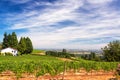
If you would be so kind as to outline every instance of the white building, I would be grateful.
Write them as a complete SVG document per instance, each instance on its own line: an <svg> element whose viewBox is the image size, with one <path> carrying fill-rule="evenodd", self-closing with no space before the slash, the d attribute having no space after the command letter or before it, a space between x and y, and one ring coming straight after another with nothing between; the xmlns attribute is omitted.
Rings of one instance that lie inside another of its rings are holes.
<svg viewBox="0 0 120 80"><path fill-rule="evenodd" d="M5 55L6 53L10 53L14 56L17 56L18 52L17 50L9 47L1 50L1 54Z"/></svg>

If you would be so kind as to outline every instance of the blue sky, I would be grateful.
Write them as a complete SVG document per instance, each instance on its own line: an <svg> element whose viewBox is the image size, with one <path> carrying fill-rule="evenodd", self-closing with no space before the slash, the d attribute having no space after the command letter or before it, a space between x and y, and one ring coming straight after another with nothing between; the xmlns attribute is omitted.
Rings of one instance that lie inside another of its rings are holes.
<svg viewBox="0 0 120 80"><path fill-rule="evenodd" d="M31 39L35 48L57 48L78 49L99 49L106 45L109 42L115 40L120 40L120 0L0 0L0 42L2 42L4 32L10 33L14 31L18 34L18 39L22 36L29 36Z"/></svg>

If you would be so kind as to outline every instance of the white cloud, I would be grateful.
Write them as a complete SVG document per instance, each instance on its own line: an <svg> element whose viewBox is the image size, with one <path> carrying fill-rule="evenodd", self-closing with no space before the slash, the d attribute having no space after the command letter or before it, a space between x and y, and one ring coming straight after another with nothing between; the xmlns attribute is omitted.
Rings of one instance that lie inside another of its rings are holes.
<svg viewBox="0 0 120 80"><path fill-rule="evenodd" d="M53 25L57 23L58 22L65 20L72 20L74 16L75 15L71 15L75 12L73 12L74 10L80 8L78 7L82 6L83 3L79 3L82 1L78 0L74 1L71 0L71 2L68 0L66 0L70 2L69 3L65 2L60 2L62 3L57 2L54 4L50 6L56 7L58 8L50 9L48 8L40 12L38 10L38 15L34 15L32 17L28 18L27 19L17 23L13 25L12 29L16 29L27 28L33 27L46 26ZM33 11L29 13L28 13L29 12L25 13L23 15L20 15L20 17L24 15L25 14L25 17L27 13L27 16L32 14L31 13L35 14L33 12Z"/></svg>
<svg viewBox="0 0 120 80"><path fill-rule="evenodd" d="M24 3L26 3L32 0L9 0L12 2L19 4Z"/></svg>
<svg viewBox="0 0 120 80"><path fill-rule="evenodd" d="M98 43L100 44L93 43L92 47L91 44L86 44L78 41L79 42L73 43L65 43L73 40L80 39L88 40L91 39L107 37L111 37L114 39L120 39L120 37L115 37L119 35L120 33L120 27L119 29L120 23L120 11L116 11L110 8L109 8L108 4L114 0L87 0L91 5L86 5L84 1L85 0L60 0L54 3L48 3L44 5L46 5L50 6L42 10L36 10L28 12L25 11L24 13L16 16L11 20L11 18L6 20L8 20L12 21L16 21L15 22L12 27L9 28L13 30L16 29L28 29L28 32L24 32L19 35L19 37L24 35L25 36L30 36L32 40L35 47L38 48L53 48L51 47L60 48L64 47L69 48L87 48L85 49L92 48L98 48L102 47L107 43ZM66 25L68 26L58 24L58 22L61 22L66 21L69 20L74 22L77 24L71 25ZM63 27L64 28L60 28L57 26L51 27L51 25L58 25ZM41 3L37 2L36 1L37 6L41 5ZM83 11L78 11L82 9L80 8L87 10L86 13L83 9ZM99 4L98 6L95 4ZM44 3L42 3L43 6Z"/></svg>
<svg viewBox="0 0 120 80"><path fill-rule="evenodd" d="M105 4L109 2L116 1L114 0L87 0L89 3L94 4Z"/></svg>

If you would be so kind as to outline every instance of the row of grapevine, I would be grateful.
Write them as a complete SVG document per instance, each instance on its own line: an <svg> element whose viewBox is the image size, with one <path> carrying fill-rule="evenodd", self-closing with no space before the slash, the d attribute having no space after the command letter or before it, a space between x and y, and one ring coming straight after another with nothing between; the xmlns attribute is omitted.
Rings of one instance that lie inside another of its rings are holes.
<svg viewBox="0 0 120 80"><path fill-rule="evenodd" d="M0 72L9 71L11 71L15 73L17 77L21 77L22 73L36 74L34 75L37 77L41 75L45 75L44 74L48 73L53 76L61 72L63 72L64 68L63 70L64 65L63 67L64 62L60 61L61 62L57 61L48 61L50 62L46 61L37 61L39 62L31 61L24 61L18 62L14 61L14 62L13 62L4 61L0 62Z"/></svg>
<svg viewBox="0 0 120 80"><path fill-rule="evenodd" d="M75 71L78 70L79 72L79 70L84 68L87 72L91 71L92 70L96 70L96 71L100 70L109 71L114 71L119 63L120 62L102 62L90 61L84 60L81 60L77 61L67 62L69 63L65 65L67 65L69 69L74 69Z"/></svg>
<svg viewBox="0 0 120 80"><path fill-rule="evenodd" d="M118 62L103 62L87 61L83 60L75 61L71 61L65 62L67 61L63 62L65 61L42 61L44 60L40 61L36 61L26 60L24 61L14 61L10 62L8 61L4 61L0 62L0 72L3 72L8 70L13 72L15 73L17 77L21 77L23 73L26 73L33 74L37 77L38 77L47 73L48 73L52 76L54 76L62 72L71 70L78 71L82 68L84 68L86 71L97 70L95 71L100 70L108 71L115 70L118 64Z"/></svg>

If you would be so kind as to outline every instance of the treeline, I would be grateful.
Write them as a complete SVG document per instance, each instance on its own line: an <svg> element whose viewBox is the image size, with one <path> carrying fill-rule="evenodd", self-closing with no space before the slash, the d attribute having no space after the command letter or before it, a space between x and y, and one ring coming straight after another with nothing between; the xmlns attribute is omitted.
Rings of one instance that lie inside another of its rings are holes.
<svg viewBox="0 0 120 80"><path fill-rule="evenodd" d="M66 49L64 49L60 52L56 51L46 51L46 55L48 55L58 57L66 58L75 57L75 55L73 54L68 53Z"/></svg>
<svg viewBox="0 0 120 80"><path fill-rule="evenodd" d="M15 32L12 32L12 34L7 34L5 31L4 36L2 45L2 49L9 47L11 47L17 49L18 45L18 43L17 36Z"/></svg>
<svg viewBox="0 0 120 80"><path fill-rule="evenodd" d="M33 47L31 39L28 37L21 37L20 41L18 41L17 36L15 32L12 32L12 34L7 34L5 31L3 40L2 45L2 49L10 47L16 49L22 54L29 54L33 51Z"/></svg>
<svg viewBox="0 0 120 80"><path fill-rule="evenodd" d="M90 53L92 54L84 54L76 55L75 53L75 55L67 53L65 49L64 48L62 52L52 51L48 51L47 50L46 55L50 55L58 57L64 57L77 56L82 58L83 59L89 60L100 61L104 61L113 62L118 61L116 62L120 61L120 40L116 40L114 41L113 41L109 43L108 44L108 45L103 48L102 47L102 52L99 57L98 55L97 55L93 52Z"/></svg>
<svg viewBox="0 0 120 80"><path fill-rule="evenodd" d="M96 55L96 53L94 52L89 53L91 54L79 54L78 56L82 58L82 59L89 60L98 61L102 61L103 59L103 57L101 56ZM76 56L77 56L77 55L76 54Z"/></svg>
<svg viewBox="0 0 120 80"><path fill-rule="evenodd" d="M84 59L90 60L101 61L113 62L117 62L115 61L119 62L120 60L120 40L117 40L113 41L109 43L108 44L108 45L103 48L102 49L102 56L96 56L96 54L94 53L82 55L80 57Z"/></svg>

